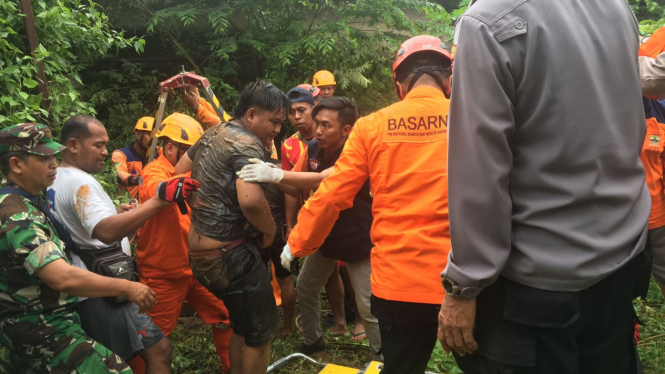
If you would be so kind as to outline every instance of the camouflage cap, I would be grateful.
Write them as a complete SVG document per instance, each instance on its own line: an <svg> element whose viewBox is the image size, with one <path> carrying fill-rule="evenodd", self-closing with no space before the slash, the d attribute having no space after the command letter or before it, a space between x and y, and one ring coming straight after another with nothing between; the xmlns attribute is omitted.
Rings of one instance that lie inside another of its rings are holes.
<svg viewBox="0 0 665 374"><path fill-rule="evenodd" d="M0 153L19 151L25 151L32 154L43 156L48 156L58 153L67 148L53 140L51 131L46 125L34 123L25 123L8 127L0 130Z"/></svg>

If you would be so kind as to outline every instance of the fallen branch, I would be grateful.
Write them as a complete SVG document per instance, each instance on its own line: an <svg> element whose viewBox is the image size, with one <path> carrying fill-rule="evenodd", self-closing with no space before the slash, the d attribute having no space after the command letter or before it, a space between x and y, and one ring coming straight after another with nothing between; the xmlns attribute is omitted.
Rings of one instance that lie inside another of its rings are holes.
<svg viewBox="0 0 665 374"><path fill-rule="evenodd" d="M665 337L665 334L658 334L644 339L640 341L637 345L640 346L649 341Z"/></svg>

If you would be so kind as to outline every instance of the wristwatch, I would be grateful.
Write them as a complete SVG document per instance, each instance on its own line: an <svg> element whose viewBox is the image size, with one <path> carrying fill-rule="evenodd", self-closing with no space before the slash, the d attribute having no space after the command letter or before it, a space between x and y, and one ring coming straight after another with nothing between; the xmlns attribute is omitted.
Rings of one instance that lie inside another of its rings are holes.
<svg viewBox="0 0 665 374"><path fill-rule="evenodd" d="M462 295L462 290L460 286L453 280L449 278L445 277L442 277L442 284L446 293L450 296L455 298L457 297L461 297Z"/></svg>

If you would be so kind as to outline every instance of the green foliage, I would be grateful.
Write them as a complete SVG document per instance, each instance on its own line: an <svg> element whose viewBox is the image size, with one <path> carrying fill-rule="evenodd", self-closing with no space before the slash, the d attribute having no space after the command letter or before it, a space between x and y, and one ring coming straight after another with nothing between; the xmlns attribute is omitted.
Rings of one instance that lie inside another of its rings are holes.
<svg viewBox="0 0 665 374"><path fill-rule="evenodd" d="M644 366L644 370L645 374L662 374L665 370L665 338L665 306L662 294L655 281L652 280L649 291L648 296L646 300L635 300L634 305L640 320L644 322L645 326L640 328L640 343L638 343L638 351Z"/></svg>
<svg viewBox="0 0 665 374"><path fill-rule="evenodd" d="M33 1L33 10L37 32L40 44L32 56L29 50L23 15L17 1L0 0L0 77L0 125L4 127L17 123L35 121L46 123L56 128L73 113L93 113L95 108L81 100L77 88L83 84L79 75L80 71L91 65L96 60L106 57L108 50L132 47L137 51L142 51L144 40L136 38L125 39L121 32L111 29L107 16L92 2L77 0L47 0ZM41 96L38 90L37 63L42 61L50 93L51 107L48 112L40 108Z"/></svg>
<svg viewBox="0 0 665 374"><path fill-rule="evenodd" d="M232 107L240 90L249 82L259 79L269 80L285 91L301 83L310 83L314 72L323 69L333 71L338 83L336 95L346 95L357 101L363 113L367 114L396 100L391 81L391 66L395 51L401 42L413 35L428 33L449 40L452 34L451 17L439 4L422 0L366 0L362 1L300 0L233 0L222 2L214 0L150 0L138 1L123 0L119 2L107 2L111 9L107 9L113 22L129 29L139 29L137 35L141 35L145 26L146 39L160 44L160 55L170 54L191 58L200 68L199 74L205 75L211 82L213 89L225 108ZM154 108L156 101L156 85L150 85L144 86L154 91L152 99L143 102L143 111L133 111L133 119L147 114ZM105 113L104 105L115 106L124 98L113 96L114 102L103 103L93 100L100 114ZM99 72L90 72L85 81L106 82ZM180 71L179 66L167 71L167 77ZM115 70L119 74L126 74L125 66ZM128 125L132 122L128 118L120 123ZM109 121L115 113L109 108ZM194 66L188 65L187 70L193 70Z"/></svg>
<svg viewBox="0 0 665 374"><path fill-rule="evenodd" d="M665 2L661 0L627 0L640 22L640 33L644 36L650 35L659 28L665 25Z"/></svg>

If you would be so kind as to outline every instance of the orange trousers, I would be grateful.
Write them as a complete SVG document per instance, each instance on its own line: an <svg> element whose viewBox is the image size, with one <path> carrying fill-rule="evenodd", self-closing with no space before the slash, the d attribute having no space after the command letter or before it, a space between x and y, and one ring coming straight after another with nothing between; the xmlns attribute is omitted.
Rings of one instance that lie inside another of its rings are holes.
<svg viewBox="0 0 665 374"><path fill-rule="evenodd" d="M230 327L229 314L223 302L198 283L193 276L181 278L141 278L141 282L149 287L156 293L157 301L149 314L153 321L167 337L175 330L184 300L187 301L206 323L212 326L216 350L222 364L222 370L225 374L230 371L230 366L228 348L232 331Z"/></svg>

